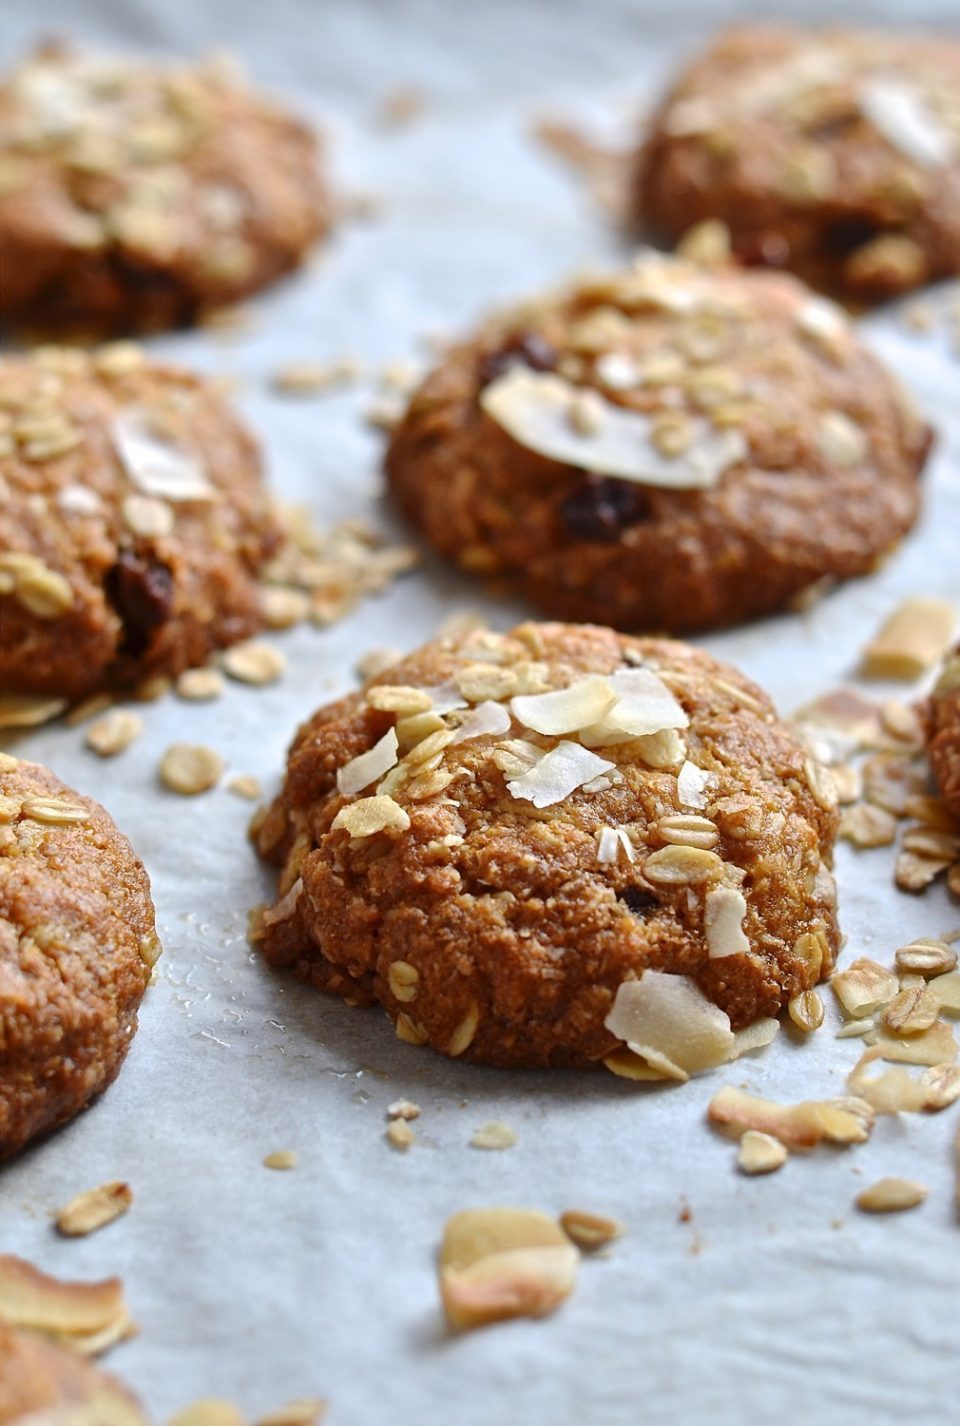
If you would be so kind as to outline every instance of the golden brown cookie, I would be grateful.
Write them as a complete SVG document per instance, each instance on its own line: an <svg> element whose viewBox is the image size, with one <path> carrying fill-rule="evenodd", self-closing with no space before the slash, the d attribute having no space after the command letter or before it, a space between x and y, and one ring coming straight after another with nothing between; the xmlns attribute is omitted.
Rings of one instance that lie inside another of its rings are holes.
<svg viewBox="0 0 960 1426"><path fill-rule="evenodd" d="M221 59L174 67L82 52L55 45L34 53L0 85L0 236L3 321L53 329L80 325L98 332L157 329L191 320L202 310L243 298L297 265L330 223L330 201L318 169L317 139L305 125L245 87L231 64Z"/></svg>
<svg viewBox="0 0 960 1426"><path fill-rule="evenodd" d="M625 637L600 627L527 623L506 634L473 633L432 643L318 714L296 734L281 796L254 824L257 849L282 867L278 903L261 915L254 936L265 958L353 1004L382 1003L402 1039L466 1059L498 1066L595 1066L617 1049L618 1037L605 1024L621 986L653 972L738 1028L775 1012L830 971L838 943L831 858L837 820L833 785L776 716L769 698L737 672L683 643Z"/></svg>
<svg viewBox="0 0 960 1426"><path fill-rule="evenodd" d="M960 644L945 661L926 708L927 718L927 742L929 758L943 798L955 817L960 821Z"/></svg>
<svg viewBox="0 0 960 1426"><path fill-rule="evenodd" d="M953 37L853 30L819 30L748 24L725 33L681 74L655 116L637 162L632 199L635 222L674 242L702 220L719 219L730 229L735 253L746 262L790 269L818 287L861 303L881 300L960 271L960 43Z"/></svg>
<svg viewBox="0 0 960 1426"><path fill-rule="evenodd" d="M134 1396L116 1379L73 1351L33 1333L14 1330L0 1322L0 1426L14 1426L29 1423L33 1426L144 1426L146 1418Z"/></svg>
<svg viewBox="0 0 960 1426"><path fill-rule="evenodd" d="M49 769L0 753L0 1156L7 1156L77 1114L115 1078L137 1027L137 1010L159 952L148 875L104 808L64 786Z"/></svg>
<svg viewBox="0 0 960 1426"><path fill-rule="evenodd" d="M176 370L149 364L138 348L123 344L92 353L44 347L31 356L0 358L0 479L5 497L0 512L0 640L5 692L81 697L107 684L127 683L149 673L173 674L204 661L212 650L249 635L261 622L257 571L281 541L263 485L257 446L211 384Z"/></svg>
<svg viewBox="0 0 960 1426"><path fill-rule="evenodd" d="M931 437L896 379L862 346L842 312L786 275L708 268L645 251L627 271L582 280L489 322L473 339L453 349L415 395L387 451L387 472L398 501L435 547L470 570L508 578L545 611L560 618L594 620L626 629L680 632L725 626L776 611L807 592L874 568L913 524L918 510L918 479Z"/></svg>

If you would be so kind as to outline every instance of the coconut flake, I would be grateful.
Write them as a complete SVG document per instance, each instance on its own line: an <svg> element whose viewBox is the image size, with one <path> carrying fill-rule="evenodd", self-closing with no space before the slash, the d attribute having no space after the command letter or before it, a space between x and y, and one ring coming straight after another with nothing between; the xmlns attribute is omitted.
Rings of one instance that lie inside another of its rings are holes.
<svg viewBox="0 0 960 1426"><path fill-rule="evenodd" d="M597 429L585 434L572 425L569 412L584 391L554 373L538 373L519 363L512 363L505 373L483 389L479 402L486 413L518 443L550 459L595 473L647 485L673 489L705 489L714 486L725 471L744 460L749 450L743 434L734 428L718 431L704 418L690 419L692 438L686 450L674 456L664 456L651 442L653 423L647 415L618 406L597 394L600 421Z"/></svg>
<svg viewBox="0 0 960 1426"><path fill-rule="evenodd" d="M860 110L886 140L906 156L922 166L930 168L944 167L951 162L958 148L951 133L937 118L925 102L924 97L913 85L894 78L876 77L866 81L860 91Z"/></svg>
<svg viewBox="0 0 960 1426"><path fill-rule="evenodd" d="M629 863L635 862L636 852L629 835L624 828L617 828L605 826L599 830L597 861L602 864L610 864L618 862L621 847Z"/></svg>
<svg viewBox="0 0 960 1426"><path fill-rule="evenodd" d="M733 1034L736 1042L733 1058L739 1058L743 1055L765 1047L770 1044L779 1032L780 1024L778 1020L772 1017L762 1017Z"/></svg>
<svg viewBox="0 0 960 1426"><path fill-rule="evenodd" d="M78 485L69 485L62 488L57 497L57 502L61 510L69 514L75 514L83 516L95 516L103 510L103 503L98 493L89 487Z"/></svg>
<svg viewBox="0 0 960 1426"><path fill-rule="evenodd" d="M631 668L618 671L609 678L608 683L617 700L599 721L591 723L582 729L582 741L589 746L611 746L639 737L648 737L687 726L689 721L681 706L667 687L652 670L645 668Z"/></svg>
<svg viewBox="0 0 960 1426"><path fill-rule="evenodd" d="M398 739L395 727L391 727L376 744L367 751L355 757L337 770L337 789L342 795L354 795L379 779L398 762Z"/></svg>
<svg viewBox="0 0 960 1426"><path fill-rule="evenodd" d="M600 677L590 677L578 680L566 688L542 694L516 696L511 701L511 708L514 715L521 723L539 733L554 736L577 731L599 721L615 703L616 695L607 679Z"/></svg>
<svg viewBox="0 0 960 1426"><path fill-rule="evenodd" d="M728 1016L707 998L695 983L687 977L647 969L639 979L622 983L618 989L614 1004L605 1021L606 1028L649 1064L676 1079L687 1080L691 1075L727 1062L735 1055L736 1042Z"/></svg>
<svg viewBox="0 0 960 1426"><path fill-rule="evenodd" d="M122 413L113 420L111 433L113 444L130 480L141 493L174 501L211 500L218 494L207 479L196 459L151 430L143 412L131 410Z"/></svg>
<svg viewBox="0 0 960 1426"><path fill-rule="evenodd" d="M596 362L595 371L598 378L606 386L614 390L630 390L642 384L642 372L634 358L622 352L608 352L601 355Z"/></svg>
<svg viewBox="0 0 960 1426"><path fill-rule="evenodd" d="M807 335L819 340L834 341L849 331L850 325L845 313L837 304L825 298L817 296L806 299L797 314L796 322L798 329Z"/></svg>
<svg viewBox="0 0 960 1426"><path fill-rule="evenodd" d="M440 684L422 687L421 691L431 699L431 711L441 717L450 712L468 707L468 703L451 680Z"/></svg>
<svg viewBox="0 0 960 1426"><path fill-rule="evenodd" d="M488 735L500 735L509 731L511 724L510 714L503 705L492 700L487 700L472 708L455 732L452 742L456 744L471 739Z"/></svg>
<svg viewBox="0 0 960 1426"><path fill-rule="evenodd" d="M681 807L697 810L703 809L707 804L706 790L711 780L711 775L687 759L683 764L677 777L678 796Z"/></svg>
<svg viewBox="0 0 960 1426"><path fill-rule="evenodd" d="M555 748L546 754L527 772L505 785L513 798L531 801L538 808L554 805L594 778L615 768L615 764L604 759L575 743L564 740Z"/></svg>
<svg viewBox="0 0 960 1426"><path fill-rule="evenodd" d="M722 885L708 892L705 899L704 927L710 959L716 959L746 953L750 948L749 942L743 930L742 925L747 909L747 903L741 891Z"/></svg>

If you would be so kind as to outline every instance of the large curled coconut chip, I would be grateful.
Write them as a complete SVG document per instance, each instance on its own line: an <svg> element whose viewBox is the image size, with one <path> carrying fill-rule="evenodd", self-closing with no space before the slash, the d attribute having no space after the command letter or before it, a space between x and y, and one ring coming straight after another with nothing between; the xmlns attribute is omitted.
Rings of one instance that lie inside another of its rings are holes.
<svg viewBox="0 0 960 1426"><path fill-rule="evenodd" d="M895 609L865 649L863 655L863 669L868 676L909 681L916 679L940 661L952 643L957 616L954 607L945 600L932 597L917 597L905 601Z"/></svg>
<svg viewBox="0 0 960 1426"><path fill-rule="evenodd" d="M462 1330L520 1316L541 1317L551 1312L569 1295L575 1284L580 1253L557 1222L539 1211L511 1207L465 1210L446 1222L440 1256L440 1289L444 1310L451 1324Z"/></svg>
<svg viewBox="0 0 960 1426"><path fill-rule="evenodd" d="M0 1255L0 1319L13 1327L35 1331L71 1346L84 1355L97 1355L133 1332L133 1325L125 1299L121 1280L115 1277L94 1282L66 1282L45 1274L28 1262L13 1255Z"/></svg>
<svg viewBox="0 0 960 1426"><path fill-rule="evenodd" d="M591 783L595 779L616 769L616 765L572 741L564 740L542 757L526 772L505 784L512 797L532 802L535 807L543 808L563 801L579 788Z"/></svg>
<svg viewBox="0 0 960 1426"><path fill-rule="evenodd" d="M695 983L686 977L646 969L639 979L625 982L619 986L613 1006L605 1020L605 1027L653 1069L670 1078L685 1082L690 1076L729 1062L736 1055L736 1041L727 1015L707 998Z"/></svg>
<svg viewBox="0 0 960 1426"><path fill-rule="evenodd" d="M337 790L344 795L354 795L378 780L398 762L398 739L396 729L391 727L376 744L366 752L355 757L337 770Z"/></svg>
<svg viewBox="0 0 960 1426"><path fill-rule="evenodd" d="M713 1097L708 1107L709 1122L729 1137L740 1139L750 1130L773 1137L789 1149L812 1149L824 1140L839 1144L861 1143L868 1139L874 1123L874 1112L870 1105L855 1097L830 1101L806 1101L793 1105L785 1105L749 1094L727 1085Z"/></svg>
<svg viewBox="0 0 960 1426"><path fill-rule="evenodd" d="M554 373L535 372L521 363L513 363L506 372L484 388L479 400L483 410L519 444L552 460L594 473L646 485L675 489L703 489L715 486L724 472L744 460L749 450L741 432L731 429L717 431L703 418L690 418L690 444L675 456L665 456L653 443L654 422L647 416L607 400L597 392L576 386ZM581 411L589 413L589 419L577 419Z"/></svg>

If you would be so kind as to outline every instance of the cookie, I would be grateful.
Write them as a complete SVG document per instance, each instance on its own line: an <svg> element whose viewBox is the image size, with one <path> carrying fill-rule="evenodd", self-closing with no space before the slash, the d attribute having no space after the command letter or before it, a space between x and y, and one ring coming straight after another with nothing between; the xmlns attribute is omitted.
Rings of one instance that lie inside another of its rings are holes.
<svg viewBox="0 0 960 1426"><path fill-rule="evenodd" d="M127 684L148 674L172 674L204 661L212 650L247 636L261 625L257 572L281 541L264 488L256 445L211 384L177 370L150 364L138 348L120 343L89 355L74 349L40 348L32 356L0 358L0 647L6 692L79 698L105 686Z"/></svg>
<svg viewBox="0 0 960 1426"><path fill-rule="evenodd" d="M636 163L631 200L635 222L673 242L703 220L721 220L731 232L734 252L746 263L789 268L816 286L860 305L875 302L960 272L960 43L949 37L745 24L723 35L681 75L656 114Z"/></svg>
<svg viewBox="0 0 960 1426"><path fill-rule="evenodd" d="M960 644L945 662L926 707L927 741L929 759L942 796L951 812L960 822Z"/></svg>
<svg viewBox="0 0 960 1426"><path fill-rule="evenodd" d="M147 872L102 806L67 789L49 769L0 753L0 1156L7 1156L77 1114L115 1078L137 1027L137 1010L160 951Z"/></svg>
<svg viewBox="0 0 960 1426"><path fill-rule="evenodd" d="M833 785L777 717L767 696L733 669L682 643L624 636L600 627L526 623L505 634L473 633L434 642L315 715L295 736L280 797L253 824L258 851L282 867L278 902L255 921L254 939L266 960L357 1006L381 1002L401 1039L461 1058L495 1066L596 1066L617 1050L621 1037L606 1024L625 985L668 982L735 1030L774 1013L831 970L838 943L831 859L837 820Z"/></svg>
<svg viewBox="0 0 960 1426"><path fill-rule="evenodd" d="M0 1322L0 1426L13 1426L17 1423L59 1422L63 1426L144 1426L146 1419L135 1397L112 1376L76 1353L32 1332L14 1330Z"/></svg>
<svg viewBox="0 0 960 1426"><path fill-rule="evenodd" d="M174 67L79 52L56 45L35 52L0 85L0 248L3 252L2 304L4 321L53 330L79 326L100 333L158 329L192 321L202 310L239 300L297 266L330 224L331 204L318 165L317 139L305 125L245 87L231 64L221 59Z"/></svg>
<svg viewBox="0 0 960 1426"><path fill-rule="evenodd" d="M468 570L504 578L555 618L601 622L626 629L679 633L721 627L772 613L832 582L873 570L917 518L919 477L931 436L896 380L860 343L842 312L786 275L711 268L645 251L627 271L585 279L488 322L475 338L453 349L417 392L391 440L386 465L393 492L432 545Z"/></svg>

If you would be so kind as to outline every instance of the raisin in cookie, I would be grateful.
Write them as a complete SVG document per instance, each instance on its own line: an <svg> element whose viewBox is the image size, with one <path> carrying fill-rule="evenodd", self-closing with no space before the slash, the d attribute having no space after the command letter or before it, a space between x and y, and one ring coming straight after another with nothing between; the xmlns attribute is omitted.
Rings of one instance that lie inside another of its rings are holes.
<svg viewBox="0 0 960 1426"><path fill-rule="evenodd" d="M399 502L437 548L470 570L508 577L549 614L636 629L681 632L729 625L778 610L814 587L872 570L916 520L919 476L931 439L896 379L861 345L842 312L786 275L710 268L648 252L622 273L586 279L492 321L472 340L454 349L415 395L387 451L387 472Z"/></svg>
<svg viewBox="0 0 960 1426"><path fill-rule="evenodd" d="M943 798L955 817L960 821L960 645L945 662L926 707L927 742L929 758Z"/></svg>
<svg viewBox="0 0 960 1426"><path fill-rule="evenodd" d="M253 935L266 959L355 1004L382 1003L402 1039L466 1059L498 1066L595 1066L635 1039L623 1026L635 993L657 1002L651 1014L662 1030L665 1000L683 999L687 1025L708 1021L723 1059L731 1056L734 1030L771 1015L831 969L838 942L831 858L837 822L833 785L778 719L768 698L738 672L681 643L623 636L601 627L527 623L507 634L473 633L434 642L315 716L296 735L281 796L254 824L255 845L282 868L279 902L261 915ZM657 1050L653 1031L641 1039L651 1074L682 1062L690 1044Z"/></svg>
<svg viewBox="0 0 960 1426"><path fill-rule="evenodd" d="M723 36L682 74L656 115L638 160L633 191L634 218L674 242L699 221L718 218L730 228L735 252L746 262L790 268L814 285L862 304L872 302L960 272L960 44L950 38L864 31L819 31L748 24Z"/></svg>
<svg viewBox="0 0 960 1426"><path fill-rule="evenodd" d="M190 320L202 309L241 299L300 263L309 247L330 225L330 201L318 170L317 139L302 123L245 88L230 65L220 60L175 68L49 47L32 55L0 85L0 249L3 253L2 302L4 320L53 329L79 325L100 332L156 329Z"/></svg>
<svg viewBox="0 0 960 1426"><path fill-rule="evenodd" d="M102 806L67 789L49 769L0 753L0 1145L0 1155L10 1155L35 1136L51 1130L78 1113L115 1078L137 1027L137 1011L159 951L148 875Z"/></svg>
<svg viewBox="0 0 960 1426"><path fill-rule="evenodd" d="M257 571L281 541L263 485L256 445L211 385L179 371L150 365L137 348L119 344L88 355L77 350L41 348L31 356L0 358L0 477L5 497L0 512L0 641L6 693L81 697L107 684L127 683L149 673L174 673L205 660L211 650L246 636L261 625Z"/></svg>

